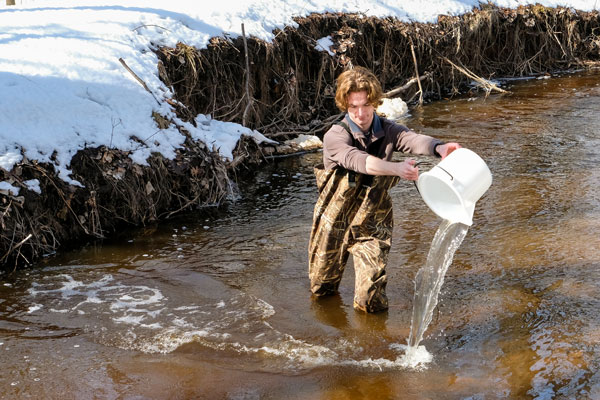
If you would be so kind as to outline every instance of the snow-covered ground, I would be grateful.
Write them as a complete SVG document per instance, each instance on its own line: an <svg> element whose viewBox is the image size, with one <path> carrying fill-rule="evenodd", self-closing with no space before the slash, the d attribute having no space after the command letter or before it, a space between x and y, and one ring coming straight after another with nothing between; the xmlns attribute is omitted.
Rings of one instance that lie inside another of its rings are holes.
<svg viewBox="0 0 600 400"><path fill-rule="evenodd" d="M0 6L0 167L9 170L24 158L54 163L61 177L68 182L78 184L69 177L69 164L74 154L83 148L104 145L131 152L134 161L143 165L151 152L158 152L171 159L185 139L175 126L160 130L151 116L154 111L171 118L224 157L231 158L233 150L241 135L252 135L258 141L265 139L260 133L236 124L213 120L207 115L197 115L197 128L178 119L166 100L174 95L160 80L157 71L157 57L152 50L156 45L175 46L178 41L199 48L205 47L212 36L240 36L242 22L247 34L269 41L273 38L273 29L295 24L291 17L326 12L358 12L379 17L392 16L405 21L433 22L441 14L461 14L469 11L480 3L472 0L407 1L385 0L222 0L213 2L181 0L86 1L16 0L17 6L5 6L3 0ZM597 9L596 0L544 1L501 0L492 2L499 6L508 7L537 3L547 6L568 6L586 11ZM152 93L147 92L124 67L120 58L144 81ZM0 189L17 194L20 189L7 182L0 182ZM328 40L324 37L318 44L320 50L328 51ZM30 189L40 191L36 182L29 182ZM131 139L132 135L144 141L145 145Z"/></svg>

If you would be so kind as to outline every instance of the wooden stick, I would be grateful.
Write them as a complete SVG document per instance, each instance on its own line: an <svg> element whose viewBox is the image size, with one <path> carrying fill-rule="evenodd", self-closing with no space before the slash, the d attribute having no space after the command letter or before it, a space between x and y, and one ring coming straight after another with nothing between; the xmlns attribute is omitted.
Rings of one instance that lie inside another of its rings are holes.
<svg viewBox="0 0 600 400"><path fill-rule="evenodd" d="M447 58L442 56L443 59L461 72L468 77L474 80L479 83L485 88L489 90L495 90L501 93L508 93L507 91L500 88L491 82L487 80L476 75L467 69L459 66L454 63Z"/></svg>
<svg viewBox="0 0 600 400"><path fill-rule="evenodd" d="M419 105L421 106L423 103L423 92L420 79L417 78L419 78L419 74L417 61L414 49L414 45L412 41L412 38L409 37L411 47L411 51L413 59L415 70L415 77L417 81L419 88Z"/></svg>
<svg viewBox="0 0 600 400"><path fill-rule="evenodd" d="M427 42L420 38L421 42L429 47L433 52L437 53L439 57L449 63L460 71L468 77L478 82L483 86L489 90L495 90L501 93L510 93L510 92L497 87L496 85L487 80L476 75L467 69L460 67L451 61L446 57L442 56L440 52L439 52Z"/></svg>
<svg viewBox="0 0 600 400"><path fill-rule="evenodd" d="M247 102L243 115L242 122L242 126L247 126L246 121L247 123L247 115L252 104L252 98L250 95L250 72L248 50L244 24L243 22L241 26L245 53L246 75L246 81L245 86Z"/></svg>
<svg viewBox="0 0 600 400"><path fill-rule="evenodd" d="M154 93L150 90L145 82L129 67L123 59L124 58L119 58L120 63L121 63L126 70L141 84L146 91L152 95L159 105L161 104L159 100L155 97Z"/></svg>
<svg viewBox="0 0 600 400"><path fill-rule="evenodd" d="M5 255L0 259L0 263L4 261L8 256L8 255L21 246L28 240L32 237L32 236L31 232L27 237L17 244L15 246L11 246L11 247Z"/></svg>
<svg viewBox="0 0 600 400"><path fill-rule="evenodd" d="M393 89L383 94L384 99L385 98L391 98L395 96L400 93L404 92L410 88L411 86L417 82L417 80L421 81L431 76L431 73L427 73L417 78L413 78L408 81L402 86Z"/></svg>

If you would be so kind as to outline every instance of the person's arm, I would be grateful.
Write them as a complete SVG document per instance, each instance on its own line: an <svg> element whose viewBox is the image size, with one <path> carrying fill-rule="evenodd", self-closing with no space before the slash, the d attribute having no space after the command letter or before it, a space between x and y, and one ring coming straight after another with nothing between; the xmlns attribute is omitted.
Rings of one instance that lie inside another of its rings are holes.
<svg viewBox="0 0 600 400"><path fill-rule="evenodd" d="M411 180L417 180L419 171L417 167L415 167L415 160L408 159L403 162L386 161L370 155L366 158L366 172L370 175L391 175L398 176L404 179ZM435 150L443 159L455 150L462 147L461 145L455 142L448 143L435 145Z"/></svg>
<svg viewBox="0 0 600 400"><path fill-rule="evenodd" d="M366 172L370 175L379 175L398 176L404 179L411 180L417 180L419 171L417 167L414 166L415 160L410 159L400 162L386 161L374 156L369 155L366 160Z"/></svg>
<svg viewBox="0 0 600 400"><path fill-rule="evenodd" d="M365 161L369 154L364 151L360 150L354 145L352 137L344 128L338 125L333 125L324 136L323 141L323 159L326 168L331 168L336 165L355 172L366 174L365 165Z"/></svg>
<svg viewBox="0 0 600 400"><path fill-rule="evenodd" d="M400 129L397 133L399 136L398 146L401 151L408 152L412 152L416 154L432 154L444 158L456 149L462 146L454 142L446 143L428 136L415 133L403 126L399 125L393 128ZM415 160L410 159L400 162L386 161L374 156L369 155L366 160L365 164L366 172L370 175L387 175L398 176L404 179L411 180L417 180L419 171L415 164Z"/></svg>

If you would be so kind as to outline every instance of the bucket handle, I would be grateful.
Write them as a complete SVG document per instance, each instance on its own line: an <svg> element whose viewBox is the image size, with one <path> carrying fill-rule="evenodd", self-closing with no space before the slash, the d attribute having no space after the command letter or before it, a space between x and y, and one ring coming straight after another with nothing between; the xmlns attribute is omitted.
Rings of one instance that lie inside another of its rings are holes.
<svg viewBox="0 0 600 400"><path fill-rule="evenodd" d="M415 162L414 167L417 167L422 164L429 165L440 168L441 170L445 172L449 175L451 180L454 180L454 178L452 174L451 174L446 170L438 165L435 165L429 161L420 161L416 163Z"/></svg>
<svg viewBox="0 0 600 400"><path fill-rule="evenodd" d="M415 169L416 167L417 169L419 165L424 165L422 164L429 165L434 166L432 165L434 164L428 161L420 161L414 164ZM421 195L417 185L416 181L413 181L415 188L419 194L420 195Z"/></svg>
<svg viewBox="0 0 600 400"><path fill-rule="evenodd" d="M451 180L453 180L454 179L452 175L453 174L451 174L443 168L438 165L435 166L441 169L441 170L445 172L449 175Z"/></svg>
<svg viewBox="0 0 600 400"><path fill-rule="evenodd" d="M439 168L443 171L447 173L450 177L450 178L453 182L454 178L452 174L451 174L446 170L438 165L433 165L434 164L428 161L420 161L414 164L414 167L418 167L418 166L423 164L427 165L431 165ZM414 185L416 189L420 196L420 192L416 183L416 181L413 181Z"/></svg>

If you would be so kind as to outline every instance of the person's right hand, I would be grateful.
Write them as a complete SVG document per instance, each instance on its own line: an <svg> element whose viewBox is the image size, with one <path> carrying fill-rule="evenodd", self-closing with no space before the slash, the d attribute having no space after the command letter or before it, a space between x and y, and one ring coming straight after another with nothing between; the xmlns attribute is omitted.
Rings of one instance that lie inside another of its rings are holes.
<svg viewBox="0 0 600 400"><path fill-rule="evenodd" d="M418 179L419 173L419 169L415 165L416 161L412 159L408 159L400 163L397 163L397 175L404 179L415 181Z"/></svg>
<svg viewBox="0 0 600 400"><path fill-rule="evenodd" d="M462 147L461 145L455 142L452 142L437 146L437 151L440 156L441 156L442 160L451 153L455 150Z"/></svg>

